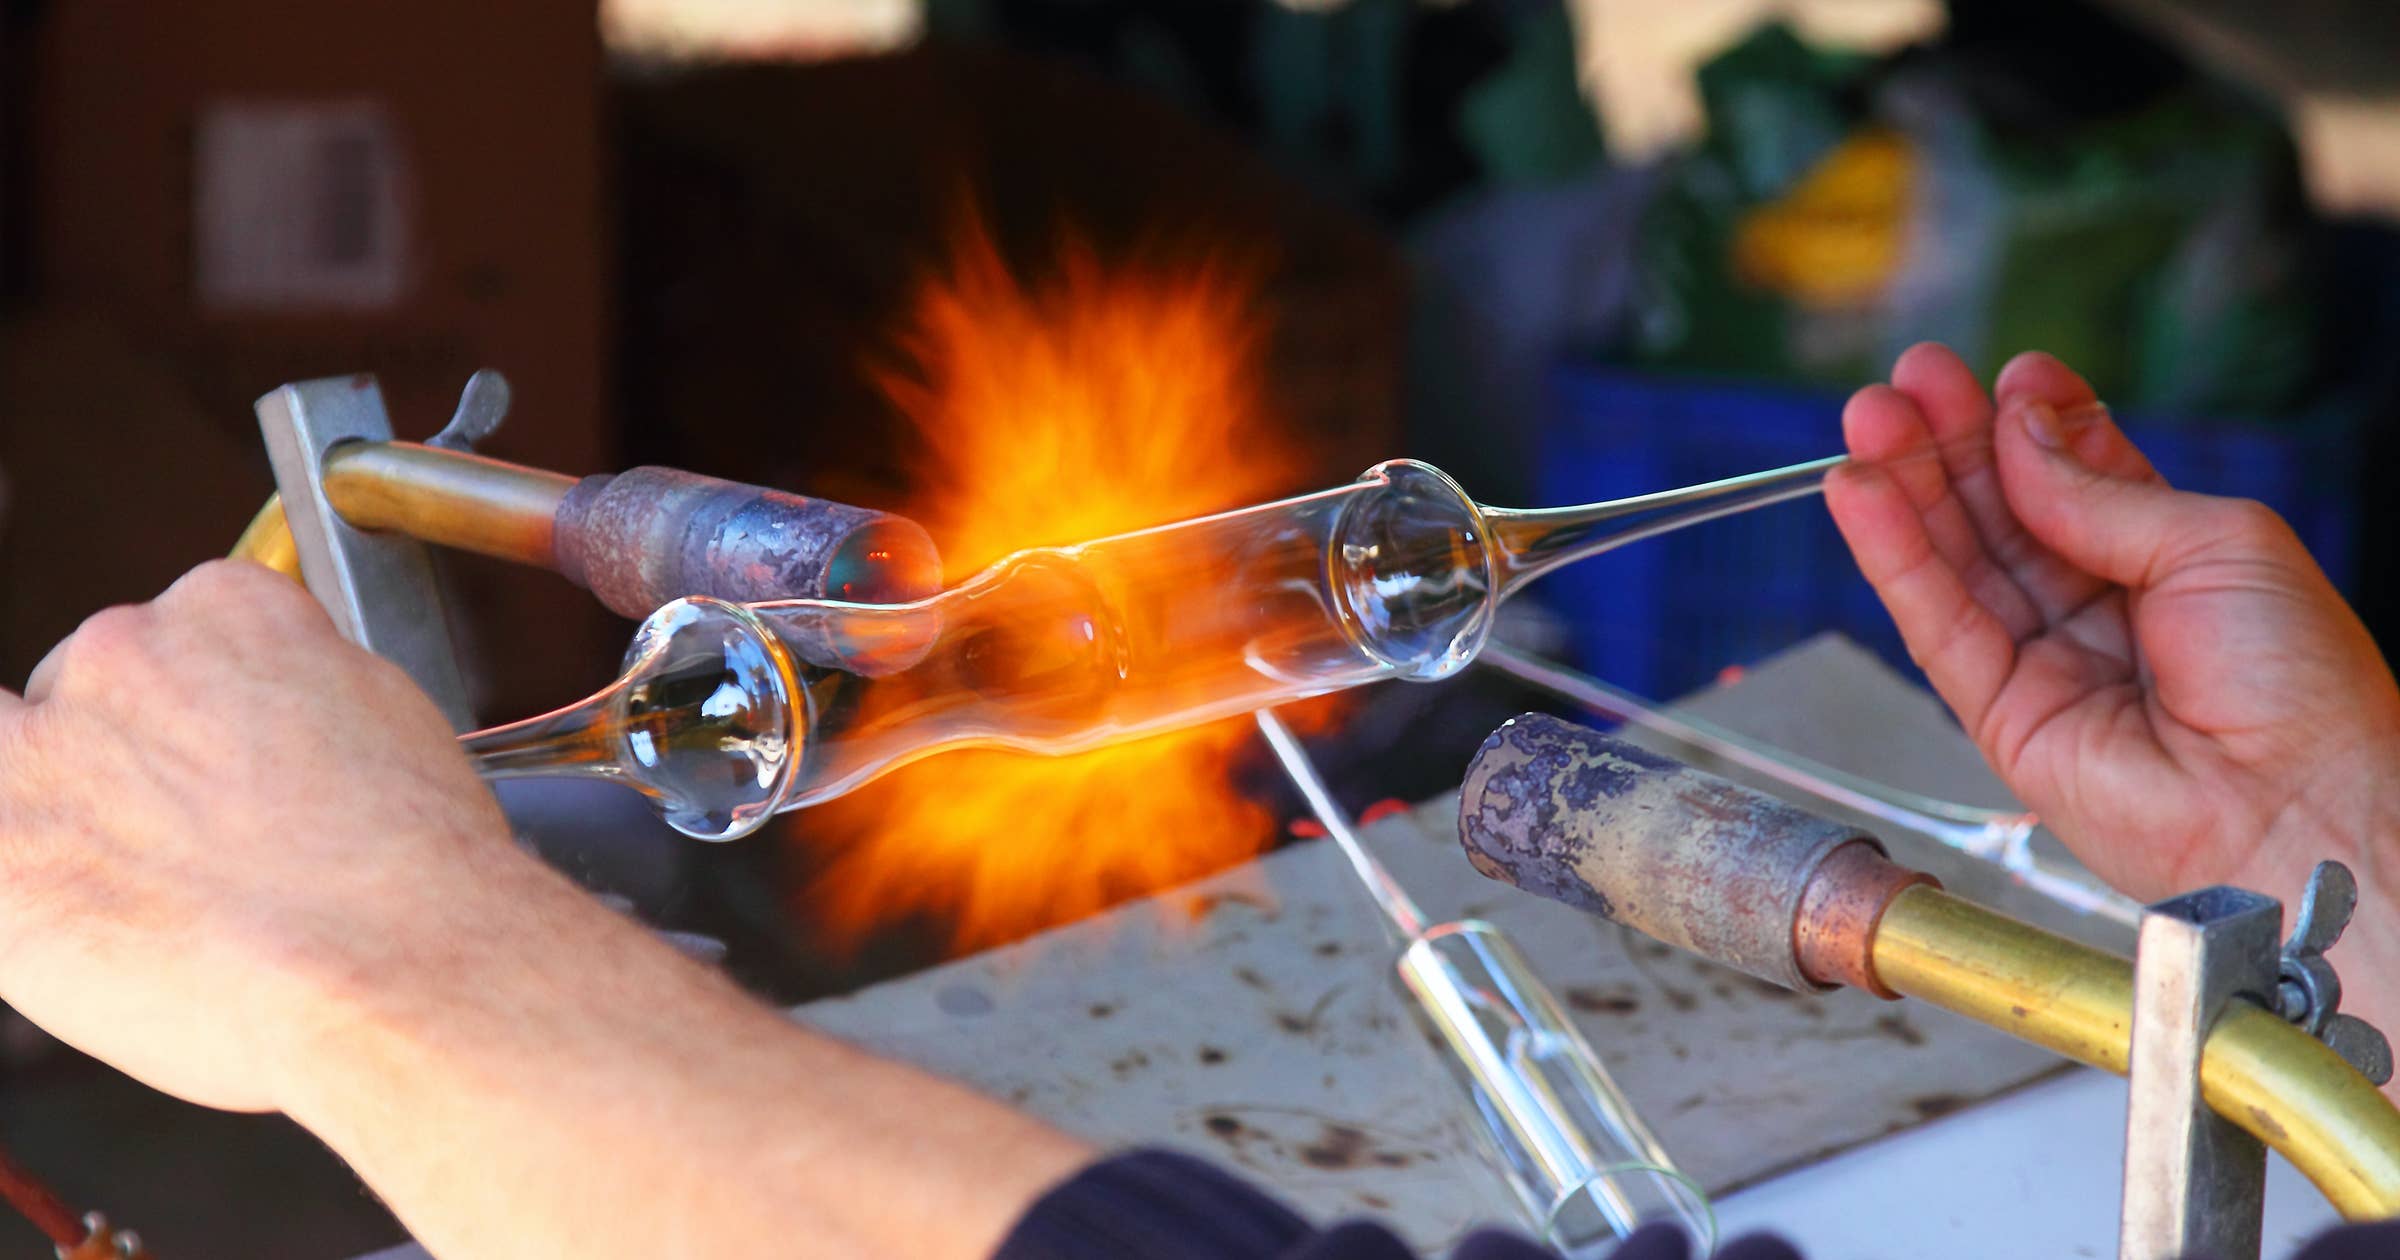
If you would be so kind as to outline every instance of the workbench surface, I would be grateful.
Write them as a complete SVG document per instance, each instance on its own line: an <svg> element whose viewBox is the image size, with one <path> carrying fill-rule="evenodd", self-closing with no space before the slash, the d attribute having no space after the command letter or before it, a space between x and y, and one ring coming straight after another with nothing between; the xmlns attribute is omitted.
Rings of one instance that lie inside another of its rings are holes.
<svg viewBox="0 0 2400 1260"><path fill-rule="evenodd" d="M1417 1246L1436 1253L1475 1223L1515 1220L1514 1199L1487 1162L1475 1116L1397 994L1381 923L1332 844L1308 842L1207 881L991 952L795 1011L797 1018L880 1052L968 1082L1103 1145L1164 1144L1228 1162L1322 1220L1361 1213L1385 1218ZM1486 917L1516 937L1677 1160L1716 1195L2019 1088L2062 1069L2058 1058L1924 1005L1883 1003L1856 991L1802 998L1475 876L1455 842L1455 800L1445 798L1367 829L1363 836L1434 918ZM1685 710L1898 785L1973 803L2005 804L2008 798L1936 702L1845 641L1824 638L1688 703ZM2116 930L2029 900L1981 866L1909 837L1891 837L1898 857L1939 872L1953 889L2120 946Z"/></svg>

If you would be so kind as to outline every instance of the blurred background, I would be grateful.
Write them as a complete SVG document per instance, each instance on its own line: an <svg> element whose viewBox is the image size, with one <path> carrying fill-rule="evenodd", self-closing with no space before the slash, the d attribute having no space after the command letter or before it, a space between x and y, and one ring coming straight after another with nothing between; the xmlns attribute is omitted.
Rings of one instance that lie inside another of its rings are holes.
<svg viewBox="0 0 2400 1260"><path fill-rule="evenodd" d="M1487 503L1550 505L1655 489L1833 453L1841 398L1917 339L1946 340L1984 372L2033 347L2079 366L2178 485L2263 499L2284 512L2391 651L2400 632L2392 498L2373 489L2393 450L2400 384L2400 10L2376 0L1460 0L348 0L344 4L0 0L0 673L10 686L86 614L155 592L231 542L271 487L250 404L285 380L374 372L403 438L434 432L478 366L508 373L517 407L488 453L579 475L653 462L911 513L928 523L958 577L1011 548L1090 537L1340 481L1397 454L1439 463ZM727 940L734 972L770 999L799 1002L1010 939L1245 858L1289 837L1289 808L1241 724L1059 765L977 753L942 759L941 790L908 773L750 844L705 850L667 838L615 797L532 792L509 803L553 859L656 920ZM20 1023L8 1029L0 1131L67 1191L141 1227L165 1255L349 1256L400 1236L348 1174L287 1125L179 1108L60 1050ZM1828 629L1908 662L1820 509L1800 504L1628 549L1551 578L1506 633L1640 692L1672 697ZM453 558L443 572L482 717L502 721L579 697L610 677L629 627L553 576ZM1451 787L1466 751L1523 698L1476 680L1441 689L1384 688L1305 715L1348 804L1421 799Z"/></svg>

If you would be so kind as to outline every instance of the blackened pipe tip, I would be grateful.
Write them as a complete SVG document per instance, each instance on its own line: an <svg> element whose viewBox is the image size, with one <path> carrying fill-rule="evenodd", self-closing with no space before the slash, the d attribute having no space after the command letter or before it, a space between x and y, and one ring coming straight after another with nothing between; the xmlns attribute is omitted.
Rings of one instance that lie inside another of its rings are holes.
<svg viewBox="0 0 2400 1260"><path fill-rule="evenodd" d="M939 591L940 561L932 539L916 522L890 514L667 468L638 467L619 474L586 478L567 493L556 514L555 545L560 572L593 591L610 609L635 618L679 597L702 595L738 602L817 598L890 604L928 597Z"/></svg>
<svg viewBox="0 0 2400 1260"><path fill-rule="evenodd" d="M615 612L637 619L678 598L703 595L739 604L808 599L864 604L906 604L939 594L941 565L932 539L921 526L904 517L672 469L640 466L618 475L588 477L568 491L557 507L553 537L557 568ZM910 635L876 635L871 653L861 656L862 643L830 619L790 624L786 645L811 665L878 674L909 666L930 646L934 623L909 622Z"/></svg>
<svg viewBox="0 0 2400 1260"><path fill-rule="evenodd" d="M1557 823L1561 805L1554 791L1568 775L1568 747L1591 732L1545 713L1524 713L1496 727L1472 759L1461 787L1459 835L1471 865L1484 876L1612 920L1617 909L1605 889L1577 873L1584 846ZM1622 767L1629 772L1672 769L1676 764L1630 745L1622 745Z"/></svg>
<svg viewBox="0 0 2400 1260"><path fill-rule="evenodd" d="M1794 928L1810 877L1827 855L1862 834L1613 737L1542 714L1525 714L1501 726L1478 752L1462 782L1460 836L1471 862L1485 875L1618 922L1676 946L1797 991L1824 987L1802 972L1794 951Z"/></svg>

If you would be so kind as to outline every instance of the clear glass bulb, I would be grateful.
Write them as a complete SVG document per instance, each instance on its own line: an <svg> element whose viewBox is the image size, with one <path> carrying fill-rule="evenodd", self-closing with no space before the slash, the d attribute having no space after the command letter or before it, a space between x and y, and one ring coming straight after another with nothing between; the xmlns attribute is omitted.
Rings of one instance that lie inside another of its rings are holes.
<svg viewBox="0 0 2400 1260"><path fill-rule="evenodd" d="M1813 491L1834 460L1631 500L1533 512L1482 508L1439 469L1406 460L1383 463L1345 487L1067 547L1022 550L934 598L890 606L801 599L739 606L694 598L665 606L644 625L618 684L578 706L466 737L486 776L587 773L622 781L648 794L680 831L709 840L745 835L774 811L830 800L896 767L953 747L1000 747L1045 754L1072 753L1387 678L1438 680L1466 666L1482 648L1501 600L1550 568L1668 528Z"/></svg>
<svg viewBox="0 0 2400 1260"><path fill-rule="evenodd" d="M699 596L662 606L638 628L618 682L581 704L522 722L464 736L463 741L485 778L578 775L619 781L647 796L671 827L700 839L729 839L752 832L782 804L800 760L806 709L796 665L781 640L742 605Z"/></svg>

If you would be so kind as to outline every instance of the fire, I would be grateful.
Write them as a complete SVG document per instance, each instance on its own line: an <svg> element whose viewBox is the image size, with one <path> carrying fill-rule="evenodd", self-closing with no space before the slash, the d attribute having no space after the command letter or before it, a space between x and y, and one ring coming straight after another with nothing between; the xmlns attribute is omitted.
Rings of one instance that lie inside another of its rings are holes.
<svg viewBox="0 0 2400 1260"><path fill-rule="evenodd" d="M1088 247L1066 245L1054 270L1037 282L1017 276L972 217L957 232L946 267L922 282L900 342L908 367L878 374L884 390L923 438L920 478L905 507L940 541L953 582L1018 548L1084 541L1256 501L1293 489L1307 463L1279 434L1261 389L1264 341L1258 268L1211 257L1108 266ZM1063 759L974 750L931 758L804 817L811 839L839 849L813 892L808 918L843 940L904 917L946 922L956 951L990 946L1225 867L1261 851L1271 836L1273 816L1229 784L1231 762L1258 738L1248 721L1233 720Z"/></svg>

